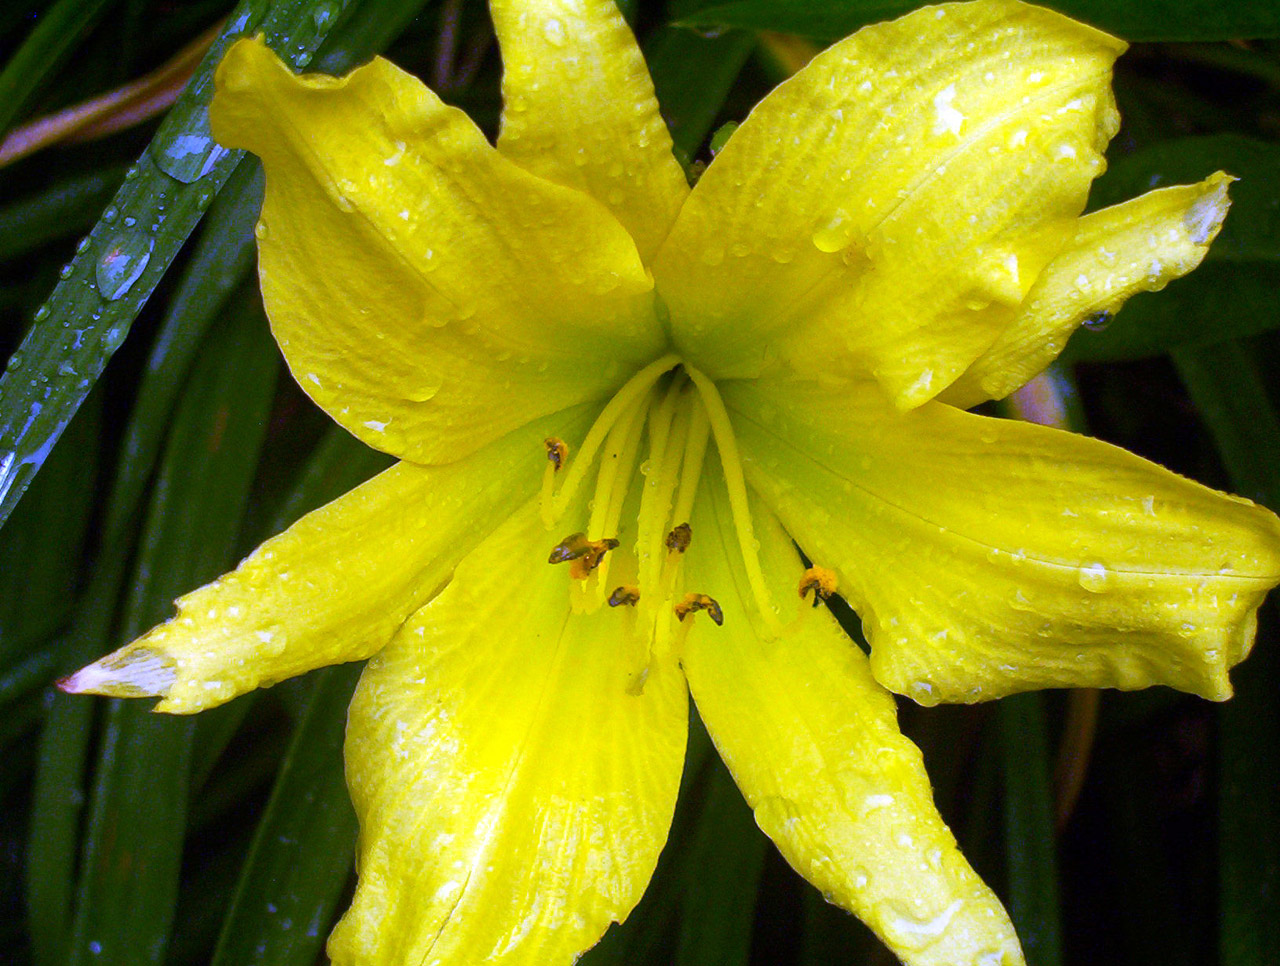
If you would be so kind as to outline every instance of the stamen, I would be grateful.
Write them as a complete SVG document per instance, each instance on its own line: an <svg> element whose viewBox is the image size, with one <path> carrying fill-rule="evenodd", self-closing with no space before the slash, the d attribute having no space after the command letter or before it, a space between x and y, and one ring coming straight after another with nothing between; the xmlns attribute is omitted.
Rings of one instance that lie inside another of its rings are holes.
<svg viewBox="0 0 1280 966"><path fill-rule="evenodd" d="M673 353L664 356L647 366L635 375L611 398L589 431L569 469L560 491L543 509L544 523L550 528L562 516L590 468L596 454L617 421L637 400L645 395L659 378L680 363L680 357Z"/></svg>
<svg viewBox="0 0 1280 966"><path fill-rule="evenodd" d="M540 508L544 522L548 519L551 513L554 497L555 478L567 460L569 451L566 443L557 437L548 437L544 441L547 451L548 462L544 472L540 496Z"/></svg>
<svg viewBox="0 0 1280 966"><path fill-rule="evenodd" d="M618 540L610 538L592 543L591 548L587 553L571 562L570 567L570 576L577 580L586 580L601 563L608 551L616 548L619 544Z"/></svg>
<svg viewBox="0 0 1280 966"><path fill-rule="evenodd" d="M614 589L607 599L609 607L616 607L624 605L635 606L640 599L640 591L638 587L631 585L623 585Z"/></svg>
<svg viewBox="0 0 1280 966"><path fill-rule="evenodd" d="M704 405L697 405L692 408L687 434L685 438L680 482L678 495L673 512L673 518L679 520L690 520L704 462L710 434L709 419Z"/></svg>
<svg viewBox="0 0 1280 966"><path fill-rule="evenodd" d="M558 472L567 460L569 451L567 444L558 437L549 437L544 440L544 444L547 450L547 458L554 472Z"/></svg>
<svg viewBox="0 0 1280 966"><path fill-rule="evenodd" d="M576 579L584 580L598 567L607 552L620 546L618 540L610 538L592 541L587 538L586 534L579 532L570 535L555 546L549 555L548 562L554 564L571 562L570 574Z"/></svg>
<svg viewBox="0 0 1280 966"><path fill-rule="evenodd" d="M617 423L606 447L607 456L600 470L588 528L588 536L597 539L607 533L616 534L637 461L645 420L644 416L650 409L654 393L652 389ZM607 558L593 581L588 609L593 611L604 603L610 563Z"/></svg>
<svg viewBox="0 0 1280 966"><path fill-rule="evenodd" d="M669 510L679 477L690 418L689 405L677 405L677 397L683 397L688 381L682 378L674 385L662 405L650 417L650 437L649 475L643 490L638 522L637 553L639 560L639 584L647 602L646 613L650 620L655 618L665 599L664 593L659 590L661 570L666 556L662 551Z"/></svg>
<svg viewBox="0 0 1280 966"><path fill-rule="evenodd" d="M813 597L812 603L815 608L835 594L837 587L837 579L835 573L829 569L822 567L814 566L805 570L798 585L798 593L802 602L812 591Z"/></svg>
<svg viewBox="0 0 1280 966"><path fill-rule="evenodd" d="M723 611L716 600L705 594L689 593L684 598L674 609L675 616L682 622L691 614L700 611L705 611L713 622L718 626L723 626Z"/></svg>
<svg viewBox="0 0 1280 966"><path fill-rule="evenodd" d="M665 540L665 544L669 551L682 554L686 552L691 542L692 533L690 524L686 522L678 525L669 532Z"/></svg>
<svg viewBox="0 0 1280 966"><path fill-rule="evenodd" d="M758 610L767 630L775 636L780 635L784 629L775 612L765 583L759 560L757 543L754 536L747 491L735 435L726 408L713 382L698 370L686 365L686 370L699 391L719 452L735 527L747 577Z"/></svg>

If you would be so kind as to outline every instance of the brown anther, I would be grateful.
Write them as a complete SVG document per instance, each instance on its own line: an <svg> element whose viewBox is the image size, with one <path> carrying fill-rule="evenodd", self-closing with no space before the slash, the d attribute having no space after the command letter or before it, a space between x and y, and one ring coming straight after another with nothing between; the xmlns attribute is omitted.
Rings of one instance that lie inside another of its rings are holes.
<svg viewBox="0 0 1280 966"><path fill-rule="evenodd" d="M723 626L723 611L717 601L709 596L704 594L689 593L684 597L683 601L675 606L674 612L678 619L683 622L687 616L697 611L705 611L713 622L718 626Z"/></svg>
<svg viewBox="0 0 1280 966"><path fill-rule="evenodd" d="M609 607L617 607L621 605L635 606L638 602L640 598L640 591L638 587L630 585L622 585L613 590L607 600Z"/></svg>
<svg viewBox="0 0 1280 966"><path fill-rule="evenodd" d="M587 552L572 561L570 567L570 574L574 579L584 580L600 565L605 553L619 546L619 541L611 537L597 541L591 542Z"/></svg>
<svg viewBox="0 0 1280 966"><path fill-rule="evenodd" d="M589 552L591 545L584 532L577 532L568 536L555 546L549 555L548 562L554 564L575 560Z"/></svg>
<svg viewBox="0 0 1280 966"><path fill-rule="evenodd" d="M815 607L835 594L837 587L837 579L834 572L826 568L816 566L808 568L803 574L798 585L799 596L803 601L811 591L813 595L813 606Z"/></svg>
<svg viewBox="0 0 1280 966"><path fill-rule="evenodd" d="M691 528L688 522L678 525L669 532L665 539L665 545L671 551L682 554L687 550L691 542Z"/></svg>
<svg viewBox="0 0 1280 966"><path fill-rule="evenodd" d="M569 449L566 443L557 437L548 437L543 441L547 451L547 457L556 472L560 471L568 457Z"/></svg>
<svg viewBox="0 0 1280 966"><path fill-rule="evenodd" d="M598 567L605 553L619 546L619 541L611 538L594 541L589 541L584 533L578 532L567 537L554 547L547 561L552 564L571 562L570 575L577 579L584 579Z"/></svg>

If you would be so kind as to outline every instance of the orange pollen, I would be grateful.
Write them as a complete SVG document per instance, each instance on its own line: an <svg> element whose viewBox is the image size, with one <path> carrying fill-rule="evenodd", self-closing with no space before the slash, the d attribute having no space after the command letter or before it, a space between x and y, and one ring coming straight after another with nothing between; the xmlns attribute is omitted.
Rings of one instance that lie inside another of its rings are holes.
<svg viewBox="0 0 1280 966"><path fill-rule="evenodd" d="M836 593L837 585L837 578L833 571L823 567L815 566L809 568L803 573L798 586L798 594L801 599L805 599L809 593L813 593L813 603L815 607L822 601L826 600Z"/></svg>

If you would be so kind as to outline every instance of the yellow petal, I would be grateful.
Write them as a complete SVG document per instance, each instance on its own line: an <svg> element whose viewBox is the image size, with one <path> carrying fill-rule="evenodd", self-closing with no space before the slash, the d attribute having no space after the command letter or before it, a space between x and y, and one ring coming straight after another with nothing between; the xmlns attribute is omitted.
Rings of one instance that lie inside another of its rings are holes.
<svg viewBox="0 0 1280 966"><path fill-rule="evenodd" d="M754 811L759 825L774 841L792 866L833 901L860 916L908 966L1011 966L1024 962L1012 927L1000 903L969 866L937 812L919 751L897 729L894 699L872 677L866 658L839 628L825 607L808 613L799 627L777 640L761 636L748 616L751 593L738 554L724 551L737 545L722 483L700 493L688 563L688 583L721 602L725 621L719 628L697 617L682 662L700 713L718 749ZM804 567L778 522L766 512L756 514L762 569L779 598L794 587Z"/></svg>
<svg viewBox="0 0 1280 966"><path fill-rule="evenodd" d="M1280 520L1248 501L1220 494L1103 442L1037 425L980 417L934 402L907 413L896 412L873 383L837 396L803 388L726 386L751 481L811 559L839 573L841 590L863 619L878 681L923 703L982 700L1033 688L1072 686L1139 688L1160 682L1217 700L1231 695L1227 670L1248 654L1259 606L1268 589L1280 581Z"/></svg>
<svg viewBox="0 0 1280 966"><path fill-rule="evenodd" d="M1159 189L1125 203L1092 213L1080 219L1074 240L1041 272L1013 323L940 398L961 408L1004 397L1022 386L1052 362L1081 322L1100 313L1113 316L1127 299L1138 292L1158 290L1200 265L1228 210L1227 185L1234 179L1220 172L1198 184Z"/></svg>
<svg viewBox="0 0 1280 966"><path fill-rule="evenodd" d="M776 366L829 377L871 372L905 408L935 396L985 350L1011 321L1037 274L1072 236L1091 180L1102 169L1101 151L1118 124L1108 84L1112 62L1123 43L1052 12L1009 0L981 0L921 9L898 20L866 28L823 53L759 104L700 179L654 265L656 283L671 312L673 338L694 365L716 378L750 376Z"/></svg>
<svg viewBox="0 0 1280 966"><path fill-rule="evenodd" d="M328 945L335 966L421 964L567 964L633 907L647 883L668 829L682 768L688 699L682 675L673 662L653 667L641 696L626 692L635 657L620 646L620 614L607 608L592 615L570 615L569 579L563 568L546 564L553 541L530 505L509 520L461 564L449 588L412 618L365 672L351 708L346 749L348 779L361 825L357 895Z"/></svg>
<svg viewBox="0 0 1280 966"><path fill-rule="evenodd" d="M586 192L606 206L631 233L646 262L669 230L689 187L672 153L671 138L659 112L648 70L630 29L612 0L494 0L490 5L504 63L503 88L505 106L498 150L525 169L554 182Z"/></svg>
<svg viewBox="0 0 1280 966"><path fill-rule="evenodd" d="M365 658L387 644L403 621L435 593L460 559L538 488L546 458L543 440L551 432L576 441L585 431L594 411L582 406L516 432L457 463L437 468L400 463L325 507L302 518L282 534L267 541L232 572L178 600L177 616L65 681L65 690L123 697L163 696L156 710L190 714L223 703L240 694L322 666Z"/></svg>
<svg viewBox="0 0 1280 966"><path fill-rule="evenodd" d="M294 75L258 40L233 45L219 68L211 121L220 141L259 153L266 167L267 185L259 238L261 283L274 332L300 386L346 428L372 446L417 462L450 462L538 416L605 395L661 350L662 333L653 315L651 286L629 234L593 199L530 175L492 149L466 115L443 104L419 82L380 58L341 79Z"/></svg>

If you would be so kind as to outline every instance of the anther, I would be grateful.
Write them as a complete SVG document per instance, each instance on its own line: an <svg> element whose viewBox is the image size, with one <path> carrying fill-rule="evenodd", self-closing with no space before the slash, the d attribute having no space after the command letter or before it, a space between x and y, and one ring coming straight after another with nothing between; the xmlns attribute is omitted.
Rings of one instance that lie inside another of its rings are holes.
<svg viewBox="0 0 1280 966"><path fill-rule="evenodd" d="M547 452L547 457L555 472L559 472L563 467L568 457L569 449L566 443L558 437L549 437L544 440Z"/></svg>
<svg viewBox="0 0 1280 966"><path fill-rule="evenodd" d="M607 600L609 607L617 607L622 605L635 606L638 602L640 598L640 591L638 587L631 585L622 585L613 590Z"/></svg>
<svg viewBox="0 0 1280 966"><path fill-rule="evenodd" d="M665 544L669 551L683 554L688 548L691 542L691 526L686 522L678 525L669 532L665 539Z"/></svg>
<svg viewBox="0 0 1280 966"><path fill-rule="evenodd" d="M716 600L705 594L689 593L684 598L674 609L675 616L682 622L691 614L698 611L705 611L713 622L718 626L723 626L723 613L722 609Z"/></svg>
<svg viewBox="0 0 1280 966"><path fill-rule="evenodd" d="M607 552L619 547L619 541L611 537L595 541L588 540L584 533L578 532L567 537L554 547L547 561L552 564L571 562L571 576L577 579L586 579L589 574L597 568Z"/></svg>
<svg viewBox="0 0 1280 966"><path fill-rule="evenodd" d="M803 600L812 592L813 596L813 606L815 607L835 594L837 587L837 579L835 573L827 568L815 566L809 568L803 573L798 586L799 597Z"/></svg>
<svg viewBox="0 0 1280 966"><path fill-rule="evenodd" d="M590 548L585 533L577 532L565 538L552 549L547 562L553 564L566 562L579 558L588 552Z"/></svg>

